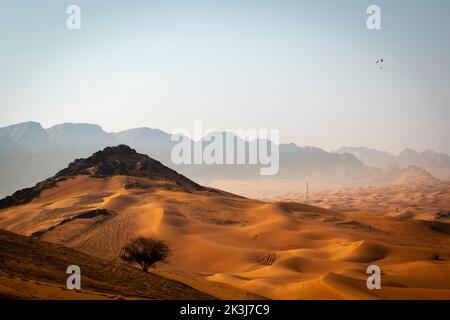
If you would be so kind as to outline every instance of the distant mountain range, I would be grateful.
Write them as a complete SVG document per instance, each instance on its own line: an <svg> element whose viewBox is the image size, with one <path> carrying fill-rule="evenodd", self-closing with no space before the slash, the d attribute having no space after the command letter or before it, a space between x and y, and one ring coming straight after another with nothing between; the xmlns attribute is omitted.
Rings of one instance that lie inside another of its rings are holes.
<svg viewBox="0 0 450 320"><path fill-rule="evenodd" d="M450 156L443 153L438 153L432 150L426 150L420 153L411 149L404 149L398 156L385 151L380 151L373 149L362 147L343 147L336 152L339 154L351 154L354 156L366 165L387 169L391 166L395 165L401 168L405 168L412 165L423 168L436 177L443 180L450 180Z"/></svg>
<svg viewBox="0 0 450 320"><path fill-rule="evenodd" d="M125 144L155 159L195 181L205 184L219 180L238 180L242 181L259 180L283 180L312 181L317 185L347 186L389 183L398 176L398 172L393 178L392 171L386 170L392 163L402 168L413 164L429 171L438 178L450 180L450 165L449 156L428 151L419 154L411 150L403 152L399 157L374 150L359 148L343 148L336 152L328 152L315 147L300 147L294 144L281 144L279 149L280 155L280 170L276 176L260 177L260 165L175 165L171 160L171 150L177 142L171 141L171 134L158 129L144 128L136 128L116 133L105 132L99 125L64 123L45 129L38 122L25 122L0 128L0 196L6 196L19 189L31 186L49 176L53 176L61 167L65 167L75 159L87 157L93 153L106 147ZM258 141L245 141L247 148ZM231 133L220 133L227 136ZM401 162L393 161L400 158ZM234 139L241 139L235 135Z"/></svg>

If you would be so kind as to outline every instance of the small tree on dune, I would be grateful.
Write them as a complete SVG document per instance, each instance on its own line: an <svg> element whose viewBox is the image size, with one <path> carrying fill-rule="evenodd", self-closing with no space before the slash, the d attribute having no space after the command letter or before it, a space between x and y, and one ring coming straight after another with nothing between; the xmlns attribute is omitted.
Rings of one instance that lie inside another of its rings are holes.
<svg viewBox="0 0 450 320"><path fill-rule="evenodd" d="M156 240L149 238L140 237L123 246L121 258L124 262L131 263L136 263L140 265L142 271L146 272L154 265L159 262L166 262L167 258L169 257L170 253L169 247L166 241Z"/></svg>

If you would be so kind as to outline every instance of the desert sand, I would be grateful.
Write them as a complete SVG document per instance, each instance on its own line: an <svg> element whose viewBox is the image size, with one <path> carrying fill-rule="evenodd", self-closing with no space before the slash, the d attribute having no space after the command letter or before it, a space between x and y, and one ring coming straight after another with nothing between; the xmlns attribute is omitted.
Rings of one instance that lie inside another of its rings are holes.
<svg viewBox="0 0 450 320"><path fill-rule="evenodd" d="M418 183L406 184L391 184L383 186L348 188L337 190L310 192L308 200L304 192L295 194L279 196L266 197L266 201L285 201L302 202L334 210L349 212L357 212L388 216L404 219L412 219L432 221L437 221L450 223L450 182L439 181L439 182L423 185Z"/></svg>
<svg viewBox="0 0 450 320"><path fill-rule="evenodd" d="M201 292L179 282L170 280L153 274L146 274L124 264L116 264L106 260L88 255L59 245L33 239L4 231L0 231L0 267L0 299L39 299L62 300L114 300L137 299L210 299L217 298ZM81 290L70 290L65 286L68 275L65 271L75 260L82 270L81 285Z"/></svg>
<svg viewBox="0 0 450 320"><path fill-rule="evenodd" d="M159 265L155 272L166 277L183 282L204 292L210 292L218 283L272 299L450 299L450 231L447 223L435 220L427 221L369 214L363 208L354 212L333 210L291 202L266 202L249 199L213 189L186 190L168 181L138 177L118 176L99 178L82 175L59 182L57 186L43 191L41 195L29 203L0 210L0 227L13 232L70 247L92 255L117 262L122 246L135 236L147 236L168 241L173 253L167 265ZM366 286L366 268L373 263L382 268L382 290L368 290ZM233 298L233 292L223 288L221 298ZM241 290L236 295L245 298ZM330 201L338 200L340 195ZM314 203L321 206L325 203Z"/></svg>

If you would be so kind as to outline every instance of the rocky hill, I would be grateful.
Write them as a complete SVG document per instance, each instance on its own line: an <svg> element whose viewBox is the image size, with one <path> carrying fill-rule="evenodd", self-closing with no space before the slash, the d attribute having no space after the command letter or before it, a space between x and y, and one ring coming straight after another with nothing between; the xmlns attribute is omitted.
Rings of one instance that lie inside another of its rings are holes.
<svg viewBox="0 0 450 320"><path fill-rule="evenodd" d="M102 178L119 175L164 180L171 182L187 191L192 190L202 190L206 189L182 175L146 155L140 154L128 146L124 145L120 145L115 147L108 147L101 151L96 152L90 157L76 160L68 165L68 167L60 171L54 176L38 183L33 187L20 190L0 201L0 209L6 208L27 203L40 195L42 191L56 186L58 182L63 181L71 177L86 175L96 178Z"/></svg>

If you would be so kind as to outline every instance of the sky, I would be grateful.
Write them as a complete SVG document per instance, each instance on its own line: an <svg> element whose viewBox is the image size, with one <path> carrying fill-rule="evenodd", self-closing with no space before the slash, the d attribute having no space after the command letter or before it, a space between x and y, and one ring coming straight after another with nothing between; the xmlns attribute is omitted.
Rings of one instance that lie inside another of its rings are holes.
<svg viewBox="0 0 450 320"><path fill-rule="evenodd" d="M429 148L450 154L450 1L444 0L317 0L313 1L263 0L191 0L131 1L101 0L0 0L0 127L26 121L38 121L45 127L65 122L97 123L110 132L145 126L171 132L179 128L193 130L193 121L200 120L206 129L279 129L281 142L293 142L301 146L312 145L331 151L344 146L365 146L397 153L408 146L419 151ZM75 4L81 8L81 30L70 30L66 28L67 6ZM366 8L373 3L381 8L381 30L368 30ZM384 66L381 71L375 61L384 58Z"/></svg>

